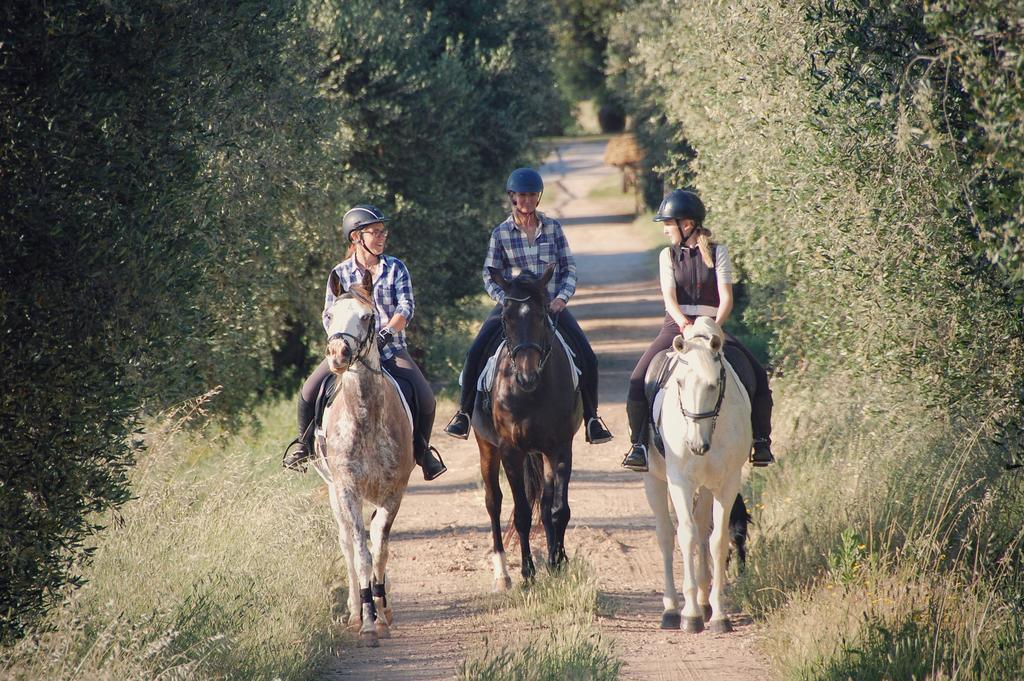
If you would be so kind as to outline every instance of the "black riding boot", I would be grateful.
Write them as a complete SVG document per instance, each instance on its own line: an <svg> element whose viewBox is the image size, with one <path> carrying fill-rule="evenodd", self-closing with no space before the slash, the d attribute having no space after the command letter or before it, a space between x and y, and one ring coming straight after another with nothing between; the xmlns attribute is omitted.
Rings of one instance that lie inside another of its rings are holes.
<svg viewBox="0 0 1024 681"><path fill-rule="evenodd" d="M648 468L648 452L646 444L648 439L649 425L648 407L646 401L628 400L626 406L627 415L630 432L631 446L621 465L626 468L638 472L646 472Z"/></svg>
<svg viewBox="0 0 1024 681"><path fill-rule="evenodd" d="M315 415L315 406L303 399L300 394L298 400L297 411L299 435L287 447L281 464L286 468L301 472L305 471L305 463L313 454L313 437L314 433L313 422Z"/></svg>
<svg viewBox="0 0 1024 681"><path fill-rule="evenodd" d="M754 439L752 452L750 456L750 462L756 467L764 467L774 462L775 459L770 449L771 439L771 418L773 402L770 390L762 394L756 394L752 402L751 420Z"/></svg>
<svg viewBox="0 0 1024 681"><path fill-rule="evenodd" d="M460 395L460 409L445 428L445 432L449 435L461 439L468 439L470 428L470 419L476 394L476 376L471 377L468 362L463 371L463 382Z"/></svg>
<svg viewBox="0 0 1024 681"><path fill-rule="evenodd" d="M417 435L414 450L414 457L417 464L421 467L424 479L430 481L442 475L447 469L437 450L433 447L421 436Z"/></svg>
<svg viewBox="0 0 1024 681"><path fill-rule="evenodd" d="M591 381L587 381L581 376L581 392L586 442L593 444L601 444L612 440L613 436L597 413L597 406L596 387Z"/></svg>

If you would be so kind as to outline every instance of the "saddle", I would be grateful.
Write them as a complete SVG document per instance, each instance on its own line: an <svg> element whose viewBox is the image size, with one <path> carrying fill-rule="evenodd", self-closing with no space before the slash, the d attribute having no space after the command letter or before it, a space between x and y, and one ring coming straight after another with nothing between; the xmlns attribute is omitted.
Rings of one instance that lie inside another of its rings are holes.
<svg viewBox="0 0 1024 681"><path fill-rule="evenodd" d="M313 424L317 447L322 451L326 453L325 433L323 426L323 418L327 408L331 406L337 394L337 375L331 372L321 384L315 403L315 414ZM406 414L410 421L410 425L414 427L419 411L412 385L405 381L398 381L382 367L384 373L398 392L403 404Z"/></svg>
<svg viewBox="0 0 1024 681"><path fill-rule="evenodd" d="M673 368L673 351L667 350L655 355L645 375L644 391L647 404L649 408L648 414L652 445L664 457L665 451L662 437L658 427L658 423L665 394L665 387ZM727 362L749 397L756 391L756 379L752 368L745 354L736 345L726 342L723 351Z"/></svg>
<svg viewBox="0 0 1024 681"><path fill-rule="evenodd" d="M489 342L485 351L481 369L478 375L476 390L475 411L476 409L488 424L492 419L492 401L491 397L497 365L502 353L506 352L505 347L506 342L500 333L496 333ZM559 330L554 328L554 334L563 348L570 365L574 391L579 391L579 377L582 373L575 359L575 353L568 344ZM461 374L458 382L462 384L463 378Z"/></svg>

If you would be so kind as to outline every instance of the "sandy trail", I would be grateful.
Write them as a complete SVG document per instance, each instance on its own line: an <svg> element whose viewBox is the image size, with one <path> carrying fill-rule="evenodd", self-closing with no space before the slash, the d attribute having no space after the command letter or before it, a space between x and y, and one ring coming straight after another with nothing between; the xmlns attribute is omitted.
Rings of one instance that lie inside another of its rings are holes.
<svg viewBox="0 0 1024 681"><path fill-rule="evenodd" d="M616 438L605 445L587 445L581 432L576 435L570 499L572 518L565 540L570 554L584 553L597 572L602 592L614 600L614 613L600 618L599 627L614 640L619 657L626 662L622 679L700 679L707 681L770 679L765 662L754 646L758 630L742 612L731 615L736 631L727 635L690 635L658 629L662 606L660 558L640 476L619 467L628 439L624 408L628 377L636 361L658 330L663 314L656 277L656 254L650 249L657 240L633 227L632 197L587 198L593 189L614 179L618 171L601 165L605 142L578 141L559 146L541 170L555 198L541 208L561 221L577 260L580 286L570 304L600 359L602 414ZM436 482L424 483L416 471L392 534L390 571L395 619L393 637L376 649L348 647L331 662L323 679L451 679L459 663L493 633L482 625L475 606L480 596L490 591L490 541L475 443L452 440L441 432L451 414L439 413L433 438L450 470ZM514 580L518 582L518 558L511 553ZM511 496L506 494L505 512L510 511ZM543 550L543 535L533 550Z"/></svg>

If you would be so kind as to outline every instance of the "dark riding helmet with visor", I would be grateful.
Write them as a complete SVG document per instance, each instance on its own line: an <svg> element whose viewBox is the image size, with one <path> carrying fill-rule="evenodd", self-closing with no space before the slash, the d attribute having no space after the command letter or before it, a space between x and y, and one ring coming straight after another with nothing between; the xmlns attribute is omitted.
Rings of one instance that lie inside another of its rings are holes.
<svg viewBox="0 0 1024 681"><path fill-rule="evenodd" d="M388 222L392 219L386 216L383 212L374 206L367 204L361 204L352 208L346 212L343 218L343 242L347 244L351 241L351 235L355 232L371 224Z"/></svg>
<svg viewBox="0 0 1024 681"><path fill-rule="evenodd" d="M695 193L680 189L676 189L668 194L663 200L653 221L658 222L669 220L676 220L689 219L694 221L697 226L701 226L706 216L706 210L702 201Z"/></svg>
<svg viewBox="0 0 1024 681"><path fill-rule="evenodd" d="M544 189L544 184L541 176L534 168L516 168L509 176L506 183L506 192L523 193L542 193Z"/></svg>

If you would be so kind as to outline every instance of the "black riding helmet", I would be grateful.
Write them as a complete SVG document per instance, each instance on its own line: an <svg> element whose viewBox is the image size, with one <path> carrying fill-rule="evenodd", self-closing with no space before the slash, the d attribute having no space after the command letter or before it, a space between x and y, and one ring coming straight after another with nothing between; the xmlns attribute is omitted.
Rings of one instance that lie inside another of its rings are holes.
<svg viewBox="0 0 1024 681"><path fill-rule="evenodd" d="M374 223L381 222L388 222L391 218L387 217L377 208L368 204L361 204L352 208L346 212L343 218L343 242L348 244L352 233Z"/></svg>
<svg viewBox="0 0 1024 681"><path fill-rule="evenodd" d="M702 201L695 193L680 189L676 189L667 195L662 201L658 211L652 220L658 222L673 219L691 219L700 227L706 215L706 210Z"/></svg>
<svg viewBox="0 0 1024 681"><path fill-rule="evenodd" d="M541 175L535 170L531 168L516 168L510 175L506 183L506 192L527 193L542 193L544 189L544 184Z"/></svg>

